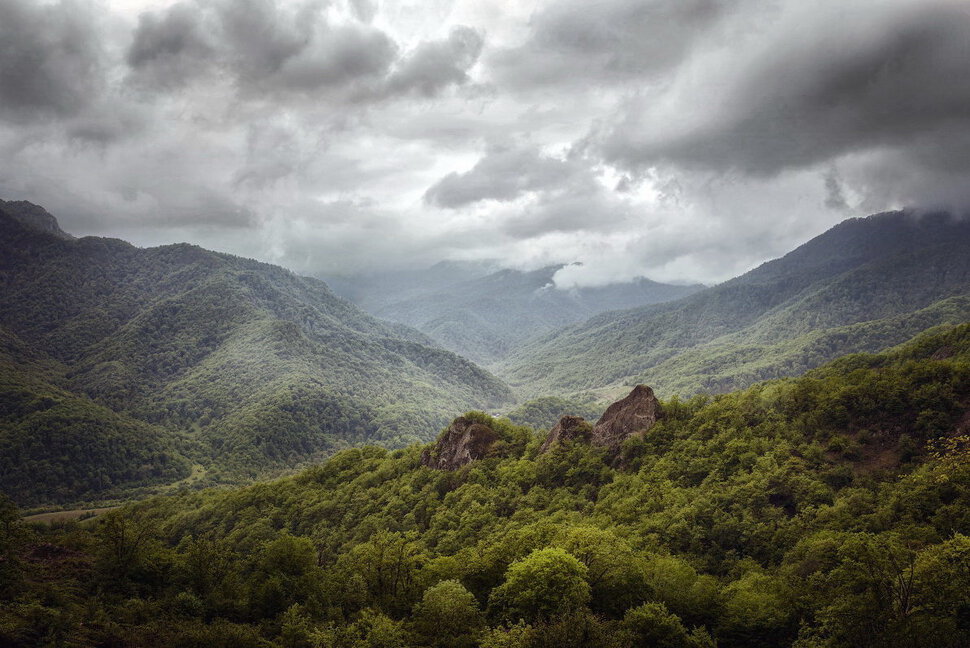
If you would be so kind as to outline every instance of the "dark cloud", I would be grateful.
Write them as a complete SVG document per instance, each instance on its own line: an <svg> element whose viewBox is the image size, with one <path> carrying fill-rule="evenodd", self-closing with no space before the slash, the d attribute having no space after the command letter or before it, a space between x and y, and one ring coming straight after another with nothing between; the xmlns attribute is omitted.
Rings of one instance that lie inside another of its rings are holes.
<svg viewBox="0 0 970 648"><path fill-rule="evenodd" d="M737 53L738 68L727 70L719 85L710 86L718 70L685 83L679 103L659 109L640 101L631 103L624 118L606 127L602 142L605 156L630 168L667 163L686 168L734 170L753 175L773 176L790 169L803 168L859 152L880 149L918 149L930 141L937 160L968 165L964 143L950 138L970 128L970 7L960 2L934 2L834 8L779 25L756 49Z"/></svg>
<svg viewBox="0 0 970 648"><path fill-rule="evenodd" d="M729 7L739 3L728 0L605 0L594 4L581 0L560 0L546 5L532 17L528 39L519 46L498 50L490 57L496 76L503 82L518 88L529 89L538 86L572 84L611 84L638 78L650 78L675 66L687 56L695 44Z"/></svg>
<svg viewBox="0 0 970 648"><path fill-rule="evenodd" d="M142 13L127 55L127 62L135 74L135 80L146 85L166 88L181 86L209 69L215 51L202 24L203 14L197 5L178 3L163 13Z"/></svg>
<svg viewBox="0 0 970 648"><path fill-rule="evenodd" d="M4 0L0 5L0 116L20 122L27 122L39 119L70 117L81 112L100 95L104 87L104 64L96 12L91 4L78 0L62 0L56 4L40 5L29 0Z"/></svg>
<svg viewBox="0 0 970 648"><path fill-rule="evenodd" d="M494 146L467 172L450 174L442 178L425 192L424 199L428 204L455 210L487 199L507 205L497 210L493 226L504 235L516 240L527 240L554 233L566 233L594 230L601 233L613 232L630 218L631 207L622 194L613 192L600 181L590 161L571 151L563 157L549 156L533 145L516 146Z"/></svg>
<svg viewBox="0 0 970 648"><path fill-rule="evenodd" d="M157 85L161 90L184 84L215 68L246 95L278 91L308 93L357 83L374 82L386 75L397 54L397 45L382 31L360 22L333 24L328 17L326 4L312 1L287 6L271 0L241 0L206 2L201 0L193 4L177 4L160 13L147 13L142 15L126 58L138 82Z"/></svg>
<svg viewBox="0 0 970 648"><path fill-rule="evenodd" d="M427 203L446 208L456 208L483 200L512 201L525 193L558 186L577 172L576 166L567 161L543 155L534 147L494 147L468 171L463 173L449 173L426 191L424 198Z"/></svg>
<svg viewBox="0 0 970 648"><path fill-rule="evenodd" d="M503 224L502 231L515 239L529 239L553 233L564 233L596 231L601 234L613 232L631 220L630 205L610 195L591 181L565 190L545 195L534 205L527 207L514 218Z"/></svg>
<svg viewBox="0 0 970 648"><path fill-rule="evenodd" d="M424 41L405 54L389 35L370 24L375 9L366 3L355 3L349 8L355 20L336 23L329 17L327 4L315 1L284 5L273 0L225 0L216 3L199 0L193 4L177 3L163 12L142 14L126 59L138 84L164 90L184 85L215 70L233 83L243 96L266 98L268 92L317 97L322 93L327 99L359 104L412 94L432 98L450 86L464 84L483 47L482 35L470 28L456 25L444 39Z"/></svg>
<svg viewBox="0 0 970 648"><path fill-rule="evenodd" d="M443 258L496 258L520 268L583 261L567 270L569 284L606 283L644 274L659 279L724 280L817 234L846 216L906 205L970 204L970 9L964 0L602 0L539 0L527 7L504 0L381 3L371 0L40 0L0 0L0 197L44 203L72 232L118 235L143 245L184 240L281 263L304 272L432 263Z"/></svg>

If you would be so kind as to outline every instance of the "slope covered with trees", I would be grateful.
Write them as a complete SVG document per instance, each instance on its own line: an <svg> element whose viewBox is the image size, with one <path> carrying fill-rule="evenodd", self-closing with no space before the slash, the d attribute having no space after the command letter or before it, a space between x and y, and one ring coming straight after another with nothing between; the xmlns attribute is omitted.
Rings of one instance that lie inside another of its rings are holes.
<svg viewBox="0 0 970 648"><path fill-rule="evenodd" d="M77 500L115 495L135 488L173 482L189 475L190 465L184 456L190 449L187 441L168 431L114 411L52 384L59 372L56 364L32 354L12 335L0 328L0 491L24 504Z"/></svg>
<svg viewBox="0 0 970 648"><path fill-rule="evenodd" d="M344 278L338 281L339 290L376 316L415 327L445 347L477 362L488 365L507 356L529 339L558 328L584 320L603 311L634 307L678 299L702 289L701 285L671 285L640 278L629 282L596 287L557 288L553 277L563 266L552 266L529 272L506 269L486 273L482 265L439 264L423 272L404 273L401 277L382 277L378 280Z"/></svg>
<svg viewBox="0 0 970 648"><path fill-rule="evenodd" d="M663 394L716 393L738 388L759 380L798 374L845 353L880 350L901 343L929 326L970 320L970 221L945 215L892 212L844 222L783 257L732 280L677 301L631 310L605 313L541 338L496 367L496 372L524 394L567 394L590 389L622 390L622 385L650 382Z"/></svg>
<svg viewBox="0 0 970 648"><path fill-rule="evenodd" d="M511 402L511 394L499 380L461 357L436 347L418 331L380 322L334 294L320 281L297 276L281 268L182 244L142 250L119 240L88 237L76 240L47 231L6 213L0 204L0 326L22 344L8 346L14 360L20 360L25 348L43 359L45 369L34 363L38 377L84 404L87 418L108 411L143 422L140 434L168 434L167 448L185 436L198 446L210 479L234 481L289 467L340 448L365 442L399 445L420 440L449 419L455 408L499 406ZM29 443L26 414L14 412L6 430L9 443ZM67 460L83 471L87 457L50 458L58 475ZM182 462L173 459L171 471L150 460L150 474L180 474ZM88 431L90 448L101 447L100 432ZM68 489L59 500L80 497L84 489ZM3 480L15 479L14 473L4 473Z"/></svg>
<svg viewBox="0 0 970 648"><path fill-rule="evenodd" d="M344 647L420 646L551 647L883 648L913 646L964 648L970 627L970 395L970 325L938 328L889 353L848 355L800 378L766 382L735 393L662 402L662 417L644 434L633 434L615 453L577 438L539 452L545 435L481 413L466 413L465 422L492 435L492 450L454 471L427 468L425 447L348 449L296 476L265 484L154 499L107 515L96 525L25 529L8 506L2 508L0 637L9 646L49 645L66 636L76 645Z"/></svg>

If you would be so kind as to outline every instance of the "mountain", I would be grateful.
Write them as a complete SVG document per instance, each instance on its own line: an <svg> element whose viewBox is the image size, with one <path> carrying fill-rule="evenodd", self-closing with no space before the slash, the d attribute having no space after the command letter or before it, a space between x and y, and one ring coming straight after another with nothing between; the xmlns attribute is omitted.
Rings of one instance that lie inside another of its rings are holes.
<svg viewBox="0 0 970 648"><path fill-rule="evenodd" d="M565 394L598 388L604 394L617 394L629 385L647 381L663 394L729 391L764 379L799 374L843 353L878 350L897 344L933 325L970 320L970 221L939 213L892 212L845 221L779 259L773 260L739 277L677 301L624 311L608 312L550 334L523 347L493 370L525 394Z"/></svg>
<svg viewBox="0 0 970 648"><path fill-rule="evenodd" d="M426 271L395 275L365 277L356 281L344 277L337 289L376 316L415 327L446 348L485 365L504 358L529 339L604 311L668 301L688 295L702 288L698 285L671 285L640 278L630 282L599 287L557 288L552 277L564 266L552 266L529 272L506 269L485 273L488 264L437 264Z"/></svg>
<svg viewBox="0 0 970 648"><path fill-rule="evenodd" d="M27 228L52 235L58 238L69 240L74 238L61 229L55 217L38 205L25 201L6 201L0 200L0 209L7 217L11 218Z"/></svg>
<svg viewBox="0 0 970 648"><path fill-rule="evenodd" d="M0 327L0 491L25 504L78 500L115 495L138 488L174 482L190 475L191 463L185 456L189 449L187 441L167 430L113 410L57 385L58 365L31 350L13 335Z"/></svg>
<svg viewBox="0 0 970 648"><path fill-rule="evenodd" d="M678 648L874 648L967 646L970 533L970 325L939 328L889 353L849 355L799 378L771 381L722 396L658 402L643 385L609 409L595 426L624 437L618 449L575 420L541 433L474 411L457 418L433 443L393 451L372 447L348 449L301 473L268 483L157 497L63 530L30 528L0 499L0 643L16 648L51 644L37 638L68 637L73 646L355 647Z"/></svg>
<svg viewBox="0 0 970 648"><path fill-rule="evenodd" d="M448 421L456 410L499 406L511 402L511 392L493 376L459 356L434 346L427 337L407 327L383 323L332 293L322 281L301 277L281 268L184 244L141 249L119 240L89 237L74 240L10 214L7 203L0 207L0 325L12 370L5 389L65 400L83 417L97 418L96 412L114 411L112 452L130 452L132 461L145 465L144 474L164 478L184 475L185 457L206 466L209 479L234 481L290 467L347 446L366 442L398 445L419 440ZM3 442L8 448L34 445L30 410L9 406ZM80 458L66 451L43 458L28 454L35 469L49 462L57 475ZM10 472L8 467L0 477L2 484L22 477L32 481L37 493L49 493L43 471ZM91 434L90 449L109 444L99 429L74 427L72 434ZM137 474L122 476L120 464L104 483L143 483ZM93 492L89 484L60 493L60 502ZM69 427L49 427L55 445L67 441L55 437ZM146 445L132 453L129 440L141 436ZM28 351L36 361L25 362Z"/></svg>

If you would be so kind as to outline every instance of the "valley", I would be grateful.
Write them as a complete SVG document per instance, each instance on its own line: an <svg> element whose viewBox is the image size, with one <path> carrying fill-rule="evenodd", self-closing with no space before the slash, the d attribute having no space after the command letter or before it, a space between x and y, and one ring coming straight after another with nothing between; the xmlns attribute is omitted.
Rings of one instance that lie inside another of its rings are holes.
<svg viewBox="0 0 970 648"><path fill-rule="evenodd" d="M533 312L543 323L488 349L494 374L438 344L433 327L381 320L334 294L325 283L267 265L186 245L141 249L118 240L70 237L40 207L0 204L3 261L0 265L0 552L9 605L0 614L0 637L19 647L41 632L63 632L81 645L374 646L672 646L676 648L861 645L870 639L924 636L935 646L961 648L963 578L970 508L970 227L944 214L892 213L848 221L787 255L718 286L667 292L641 282L613 293L620 301L667 294L669 301L600 313L543 333L553 304L577 304L577 295L549 296L549 269L533 276L491 272L415 298L414 309L430 302L503 321ZM507 310L492 309L490 298L456 306L443 295L498 280L524 282ZM872 596L901 581L910 582L905 610Z"/></svg>
<svg viewBox="0 0 970 648"><path fill-rule="evenodd" d="M965 0L531 0L0 0L0 648L970 648L970 3Z"/></svg>

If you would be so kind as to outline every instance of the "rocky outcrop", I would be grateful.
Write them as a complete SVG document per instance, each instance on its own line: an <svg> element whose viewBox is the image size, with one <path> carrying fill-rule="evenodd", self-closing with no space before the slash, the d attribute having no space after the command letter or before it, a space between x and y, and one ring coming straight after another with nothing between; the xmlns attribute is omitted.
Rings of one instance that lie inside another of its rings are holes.
<svg viewBox="0 0 970 648"><path fill-rule="evenodd" d="M560 418L559 422L552 428L540 449L540 453L545 453L554 444L558 442L570 440L582 440L589 441L592 433L592 426L582 417L566 415Z"/></svg>
<svg viewBox="0 0 970 648"><path fill-rule="evenodd" d="M628 438L636 434L641 434L650 429L662 416L661 406L652 389L645 385L637 385L627 397L610 405L593 428L591 440L593 444L607 447L616 450Z"/></svg>
<svg viewBox="0 0 970 648"><path fill-rule="evenodd" d="M456 418L440 437L432 448L426 449L422 456L422 464L431 468L441 470L455 470L476 460L486 457L499 437L498 433L488 426L464 417Z"/></svg>

